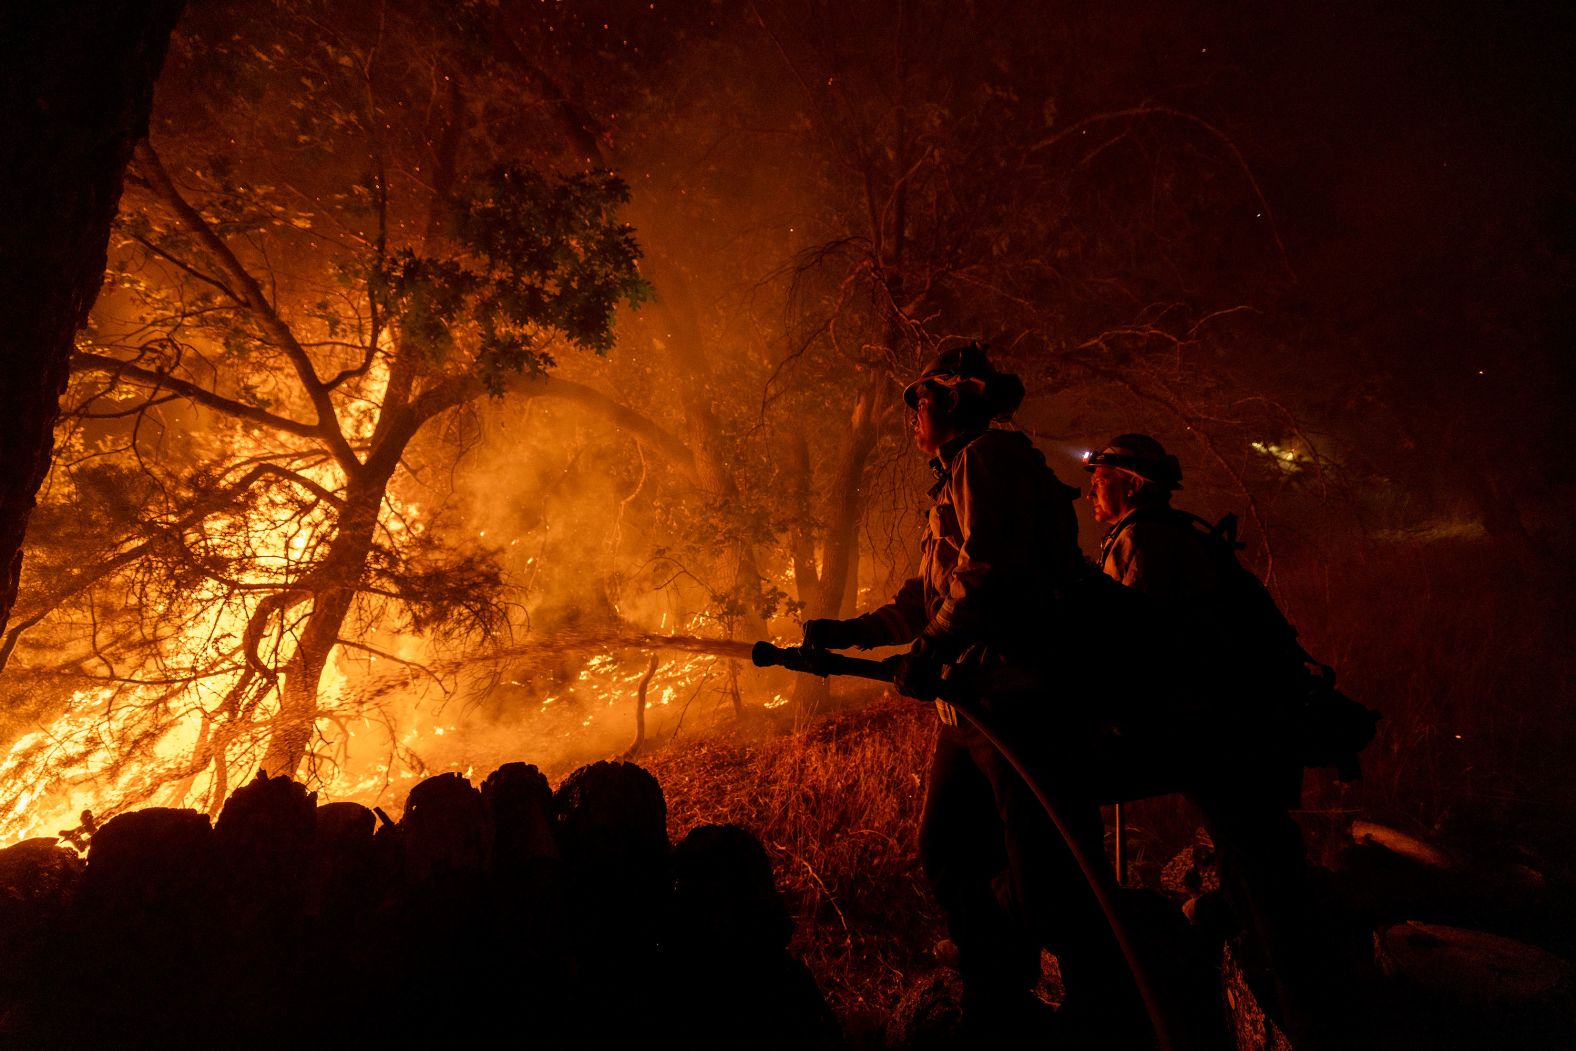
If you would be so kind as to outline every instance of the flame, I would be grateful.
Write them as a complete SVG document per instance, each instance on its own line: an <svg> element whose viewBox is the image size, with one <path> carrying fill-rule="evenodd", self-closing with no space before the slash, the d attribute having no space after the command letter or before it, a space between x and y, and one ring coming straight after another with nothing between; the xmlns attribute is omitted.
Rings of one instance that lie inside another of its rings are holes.
<svg viewBox="0 0 1576 1051"><path fill-rule="evenodd" d="M240 644L261 592L246 592L244 585L284 585L299 577L303 563L327 541L334 515L326 505L305 512L285 491L269 489L243 511L210 515L200 526L205 549L221 557L247 560L256 568L234 586L213 581L196 585L158 619L162 636L137 666L114 668L114 683L75 690L51 721L21 735L0 758L0 844L77 827L82 810L91 810L100 819L137 805L195 806L213 812L222 802L217 789L234 787L260 759L278 699L272 691L245 714L235 712L232 695L246 670ZM320 688L324 721L337 721L336 733L314 752L319 792L329 798L350 798L395 772L389 760L361 756L377 750L349 745L359 735L370 744L375 724L354 702L353 680L371 672L350 668L342 655L325 669ZM376 424L375 407L388 383L386 366L369 370L362 397L350 403L341 422L353 443L369 440ZM224 447L231 463L278 451L253 429L231 423L195 435L194 444ZM344 478L327 460L297 467L297 472L328 491L343 490ZM384 527L397 532L416 519L420 508L390 498L383 511ZM56 633L67 637L75 631L69 623L56 623Z"/></svg>
<svg viewBox="0 0 1576 1051"><path fill-rule="evenodd" d="M277 689L236 701L247 667L242 645L247 624L266 590L300 578L331 539L336 514L327 504L304 509L298 495L282 487L266 489L242 509L210 516L198 526L205 549L253 567L239 582L198 584L155 617L160 637L137 666L116 666L113 681L76 689L43 721L0 752L0 844L76 830L86 809L99 821L138 806L193 807L216 815L229 792L252 776L266 751L272 721L280 710ZM319 801L352 800L396 811L412 781L439 772L485 770L515 759L543 763L544 755L578 763L624 752L634 738L636 689L647 673L647 653L632 648L585 653L566 681L533 682L529 674L509 672L514 655L453 655L380 621L359 624L356 640L370 649L337 646L320 678L314 739L298 777L318 792ZM645 732L647 741L667 740L731 710L734 684L723 657L687 652L666 654L646 687ZM253 427L226 423L194 432L193 443L223 462L237 463L278 454L279 445ZM380 358L343 410L342 425L353 447L361 447L373 434L388 373ZM427 506L389 493L378 525L389 534L420 536L431 527ZM328 492L343 492L345 479L331 459L292 468ZM38 629L70 642L82 633L65 615L55 614ZM289 658L295 640L282 625L270 640L272 661ZM491 678L499 699L480 702L471 680ZM699 634L717 626L695 615L673 625ZM674 618L667 609L651 609L664 630ZM767 706L787 703L775 694Z"/></svg>
<svg viewBox="0 0 1576 1051"><path fill-rule="evenodd" d="M239 669L196 681L172 698L161 698L154 687L105 686L75 691L54 721L18 738L0 761L0 844L75 830L85 809L100 820L142 805L187 806L218 813L221 770L226 791L248 778L261 756L277 701L272 694L245 724L227 723L223 704L242 673ZM546 742L585 743L582 752L627 745L633 736L635 688L646 672L645 654L604 652L586 659L566 689L546 695L510 729L472 718L416 682L406 667L380 672L375 655L359 662L341 648L325 670L319 692L318 742L301 776L323 801L350 800L393 809L415 779L451 769L469 774L517 759L535 760ZM662 663L647 690L647 736L654 741L674 736L697 702L711 715L727 705L726 680L719 657L690 652ZM216 639L240 639L251 606L223 606L212 618L194 618L168 640L158 659L126 674L127 679L155 673L158 667L191 666ZM391 643L393 656L417 663L432 656L423 640L404 636ZM216 745L216 730L227 725L235 732L226 745ZM298 544L298 536L280 539L279 560ZM787 703L779 694L767 706Z"/></svg>

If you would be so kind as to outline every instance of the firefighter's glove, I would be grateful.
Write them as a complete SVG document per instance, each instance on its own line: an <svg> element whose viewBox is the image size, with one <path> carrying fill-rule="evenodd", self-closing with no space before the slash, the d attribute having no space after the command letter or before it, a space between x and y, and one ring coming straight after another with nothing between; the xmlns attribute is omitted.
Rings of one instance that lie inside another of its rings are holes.
<svg viewBox="0 0 1576 1051"><path fill-rule="evenodd" d="M894 686L900 694L921 701L930 701L935 699L940 691L942 683L941 674L944 663L932 645L922 638L915 642L909 652L898 657L894 675Z"/></svg>
<svg viewBox="0 0 1576 1051"><path fill-rule="evenodd" d="M806 649L827 650L841 650L865 645L864 634L858 620L812 619L804 623L802 644Z"/></svg>

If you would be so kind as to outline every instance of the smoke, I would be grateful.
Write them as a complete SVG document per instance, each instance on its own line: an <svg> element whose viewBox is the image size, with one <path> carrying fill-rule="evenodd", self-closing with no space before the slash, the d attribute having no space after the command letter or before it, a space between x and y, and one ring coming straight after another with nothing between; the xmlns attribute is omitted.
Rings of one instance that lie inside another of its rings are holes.
<svg viewBox="0 0 1576 1051"><path fill-rule="evenodd" d="M1516 605L1525 579L1568 579L1569 444L1561 440L1557 366L1567 248L1545 223L1566 171L1529 89L1557 79L1550 66L1482 93L1456 83L1450 45L1475 27L1428 17L1429 45L1388 61L1415 36L1406 12L1363 41L1361 63L1346 57L1352 12L1304 12L1291 21L1139 7L1115 15L1001 9L959 35L955 10L846 5L796 23L795 12L767 7L753 20L609 4L607 17L536 15L515 29L587 120L571 135L547 105L514 122L520 77L481 70L456 110L468 148L515 156L545 169L617 168L632 189L624 217L634 226L655 298L617 320L617 343L605 358L558 349L555 375L593 396L546 396L522 378L505 394L456 410L420 436L397 477L384 518L458 559L447 582L492 581L472 597L497 615L418 625L369 599L334 653L308 770L325 796L385 804L403 799L402 785L436 770L490 769L522 758L548 768L623 753L651 652L646 738L651 744L732 722L736 703L758 713L791 688L712 654L643 639L647 635L792 641L828 540L830 486L852 430L857 394L884 376L891 402L919 354L957 336L988 339L1031 390L1017 424L1038 438L1065 482L1081 482L1077 454L1118 432L1153 432L1185 461L1191 511L1243 516L1256 568L1273 575L1306 636L1322 654L1352 654L1358 682L1394 695L1415 739L1433 741L1446 715L1399 671L1448 653L1481 614L1502 618L1519 641L1543 612L1564 623L1554 598ZM180 750L204 738L239 674L235 647L242 628L180 615L192 568L167 555L163 585L150 574L111 581L41 627L6 670L5 731L41 759L3 768L7 799L48 814L7 829L72 822L82 805L124 806L146 787L106 788L130 756L163 764L150 799L171 806L215 797L211 775L180 771ZM350 330L324 321L356 294L341 254L371 241L370 146L335 80L283 76L264 52L208 62L234 36L235 19L263 16L216 5L193 17L162 87L155 129L183 180L225 199L277 280L269 286L314 338L330 345ZM128 536L143 502L213 480L192 470L217 455L257 456L255 428L220 426L176 401L146 417L85 419L62 431L55 488L46 493L28 558L34 595L51 593ZM925 466L908 445L899 413L877 405L870 455L859 477L858 569L852 593L875 605L913 567ZM146 667L120 658L146 622L183 651L222 654L209 694L147 691L148 719L115 738L94 735L125 694L83 693L175 662L167 652ZM448 97L383 144L396 153L393 230L397 243L439 228L422 203ZM246 373L257 343L184 330L149 365L184 348L254 407L311 417L288 402L282 366ZM1555 643L1474 658L1480 698L1453 700L1448 718L1515 697L1529 739L1553 705L1515 672ZM113 319L138 287L178 300L178 278L150 264L100 300L96 340L139 348L140 332ZM1382 653L1373 627L1394 621L1389 605L1446 591L1456 616L1408 621L1408 638ZM390 28L392 63L432 61L411 26ZM1480 28L1502 64L1514 52L1515 19ZM257 518L249 542L265 548L301 508ZM291 211L259 220L262 189L278 190ZM739 590L741 563L760 572L760 595ZM235 778L256 743L231 742ZM1499 555L1552 569L1515 576ZM282 132L304 114L307 148ZM264 734L273 701L246 711Z"/></svg>

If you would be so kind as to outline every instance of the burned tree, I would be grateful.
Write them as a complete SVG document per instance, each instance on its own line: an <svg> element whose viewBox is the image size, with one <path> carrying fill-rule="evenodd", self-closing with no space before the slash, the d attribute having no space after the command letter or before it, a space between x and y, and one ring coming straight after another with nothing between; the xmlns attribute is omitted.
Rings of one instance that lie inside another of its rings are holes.
<svg viewBox="0 0 1576 1051"><path fill-rule="evenodd" d="M64 655L69 675L123 712L140 711L130 725L95 730L83 753L109 743L114 770L139 759L196 704L201 720L189 758L163 764L143 790L212 773L210 800L222 800L232 763L290 774L312 753L321 677L336 647L399 659L367 636L379 624L398 623L428 634L491 632L501 623L498 568L487 551L462 551L445 542L440 523L418 521L399 481L429 462L422 432L458 406L490 397L561 392L547 373L564 350L608 351L615 310L643 296L633 232L615 215L628 193L615 174L596 171L545 174L456 148L471 116L463 107L441 107L406 137L421 136L436 167L416 178L391 129L415 63L440 101L463 96L455 53L425 53L410 33L402 50L372 32L306 51L306 96L334 87L335 110L308 109L276 76L293 53L283 40L255 49L269 77L262 106L291 107L268 132L276 152L221 158L201 135L170 132L168 147L140 146L114 261L113 290L71 364L76 377L67 460L55 486L57 531L50 575L5 641L9 657L23 633L52 613L91 627ZM280 170L279 138L306 142L327 167Z"/></svg>
<svg viewBox="0 0 1576 1051"><path fill-rule="evenodd" d="M226 710L239 715L276 690L279 700L263 768L290 774L309 750L319 679L359 596L374 595L401 603L415 621L429 623L458 611L487 628L487 592L499 583L484 558L447 553L380 520L401 461L424 425L466 401L502 392L515 376L544 373L557 343L607 350L614 306L639 295L634 242L612 214L625 193L617 179L596 174L553 181L519 169L495 169L476 180L458 206L453 254L443 259L375 244L363 276L346 291L362 308L350 324L325 311L314 341L309 320L287 317L240 255L178 188L151 147L140 150L137 169L171 224L131 235L149 260L160 260L209 288L196 294L190 311L170 314L135 347L126 341L75 356L74 368L103 378L83 408L136 391L139 413L178 398L286 443L253 452L247 464L209 465L190 490L199 501L222 489L227 498L166 542L199 577L227 588L226 601L242 600L247 618L231 658L245 663L226 699ZM260 579L237 571L266 572L266 552L228 556L204 525L267 499L282 500L290 511L273 526L297 530L289 567ZM198 333L230 344L232 369L211 371Z"/></svg>

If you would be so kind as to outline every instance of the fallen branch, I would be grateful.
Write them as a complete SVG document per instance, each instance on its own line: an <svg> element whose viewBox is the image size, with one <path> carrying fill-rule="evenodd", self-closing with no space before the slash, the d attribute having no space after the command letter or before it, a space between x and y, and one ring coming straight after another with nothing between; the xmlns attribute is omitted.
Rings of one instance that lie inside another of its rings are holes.
<svg viewBox="0 0 1576 1051"><path fill-rule="evenodd" d="M646 736L645 729L645 713L647 705L648 688L658 668L659 658L657 651L653 650L650 656L647 668L637 687L635 707L636 732L634 740L623 756L626 761L634 758L644 746Z"/></svg>

